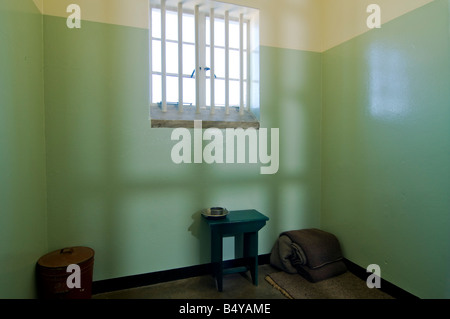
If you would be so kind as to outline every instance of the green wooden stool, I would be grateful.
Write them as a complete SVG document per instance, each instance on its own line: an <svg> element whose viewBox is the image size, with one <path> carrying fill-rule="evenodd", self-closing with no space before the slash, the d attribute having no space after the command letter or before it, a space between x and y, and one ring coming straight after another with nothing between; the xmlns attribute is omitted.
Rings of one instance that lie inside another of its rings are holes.
<svg viewBox="0 0 450 319"><path fill-rule="evenodd" d="M221 293L223 290L223 275L232 273L243 272L250 270L252 279L254 285L258 286L258 231L265 226L266 222L269 218L255 210L241 210L237 211L230 211L226 217L218 219L204 218L211 229L211 258L212 270L217 282L217 288ZM244 259L246 262L246 267L240 267L224 269L223 262L223 238L235 236L243 234L243 246Z"/></svg>

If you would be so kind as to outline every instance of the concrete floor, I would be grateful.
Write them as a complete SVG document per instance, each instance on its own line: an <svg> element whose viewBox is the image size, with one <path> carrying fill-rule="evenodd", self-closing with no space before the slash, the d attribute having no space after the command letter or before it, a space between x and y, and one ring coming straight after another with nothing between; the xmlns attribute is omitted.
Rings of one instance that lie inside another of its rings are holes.
<svg viewBox="0 0 450 319"><path fill-rule="evenodd" d="M258 286L254 286L249 272L242 274L231 274L224 276L223 285L223 292L218 292L216 286L215 280L211 275L207 275L174 281L136 288L94 295L92 299L287 299L281 293L270 285L265 279L266 275L278 271L270 265L259 265Z"/></svg>

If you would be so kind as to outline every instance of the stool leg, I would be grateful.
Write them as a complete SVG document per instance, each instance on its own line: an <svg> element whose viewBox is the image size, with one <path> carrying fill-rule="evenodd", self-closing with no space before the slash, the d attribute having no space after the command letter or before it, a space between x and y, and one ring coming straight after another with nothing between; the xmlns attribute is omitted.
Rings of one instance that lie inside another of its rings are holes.
<svg viewBox="0 0 450 319"><path fill-rule="evenodd" d="M216 280L217 284L217 288L219 292L223 292L223 264L222 260L223 256L223 238L218 232L212 231L211 236L211 259L213 270L213 274Z"/></svg>
<svg viewBox="0 0 450 319"><path fill-rule="evenodd" d="M258 286L258 232L252 232L244 234L244 256L248 261L254 285Z"/></svg>

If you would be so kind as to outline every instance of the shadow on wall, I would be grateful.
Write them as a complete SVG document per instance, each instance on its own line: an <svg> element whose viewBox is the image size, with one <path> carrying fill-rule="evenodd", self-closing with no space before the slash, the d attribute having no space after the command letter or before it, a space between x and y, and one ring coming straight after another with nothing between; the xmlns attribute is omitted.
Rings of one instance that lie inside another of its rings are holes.
<svg viewBox="0 0 450 319"><path fill-rule="evenodd" d="M320 90L320 78L316 76L306 78L308 73L320 74L320 56L313 53L262 47L261 73L262 77L262 123L266 128L280 128L280 169L276 175L260 175L260 164L174 164L169 156L176 141L171 141L171 129L151 129L148 119L148 61L147 30L83 21L82 29L70 30L64 27L65 19L45 15L45 74L49 250L80 244L91 247L96 251L95 280L163 270L209 262L209 249L203 244L210 239L208 231L202 224L199 209L220 205L230 210L254 208L268 216L271 220L260 233L260 253L268 253L280 232L292 228L318 226L320 206Z"/></svg>

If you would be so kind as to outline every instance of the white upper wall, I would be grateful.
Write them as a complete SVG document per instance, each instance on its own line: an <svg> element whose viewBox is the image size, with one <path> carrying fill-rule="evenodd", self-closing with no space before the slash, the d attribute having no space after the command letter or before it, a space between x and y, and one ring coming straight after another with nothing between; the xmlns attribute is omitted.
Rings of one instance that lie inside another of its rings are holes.
<svg viewBox="0 0 450 319"><path fill-rule="evenodd" d="M321 42L320 37L320 7L317 0L220 0L224 2L260 9L260 45L303 50L320 51ZM82 20L129 26L140 28L148 28L148 0L33 0L45 15L68 17L67 8L70 4L78 4L81 9ZM43 1L43 5L38 4Z"/></svg>
<svg viewBox="0 0 450 319"><path fill-rule="evenodd" d="M370 30L365 23L369 15L366 11L368 5L374 3L380 5L382 24L435 0L221 0L219 1L260 9L260 45L291 49L321 52ZM70 4L78 4L81 9L81 16L83 20L128 26L140 28L148 28L148 0L33 0L43 14L62 17L68 17L67 8Z"/></svg>
<svg viewBox="0 0 450 319"><path fill-rule="evenodd" d="M367 7L371 4L379 4L381 11L381 23L383 24L396 18L406 13L435 0L321 0L322 4L322 20L324 25L322 37L322 44L321 51L325 51L330 48L340 44L354 37L370 30L367 26L367 19L371 13L366 13Z"/></svg>
<svg viewBox="0 0 450 319"><path fill-rule="evenodd" d="M80 6L82 20L112 24L144 28L148 28L148 0L42 0L44 3L44 14L46 15L62 17L67 17L71 14L67 12L67 7L71 4L76 4Z"/></svg>
<svg viewBox="0 0 450 319"><path fill-rule="evenodd" d="M248 0L232 1L226 0L229 2L260 8L260 41L261 45L291 49L321 52L321 36L322 32L320 0Z"/></svg>

